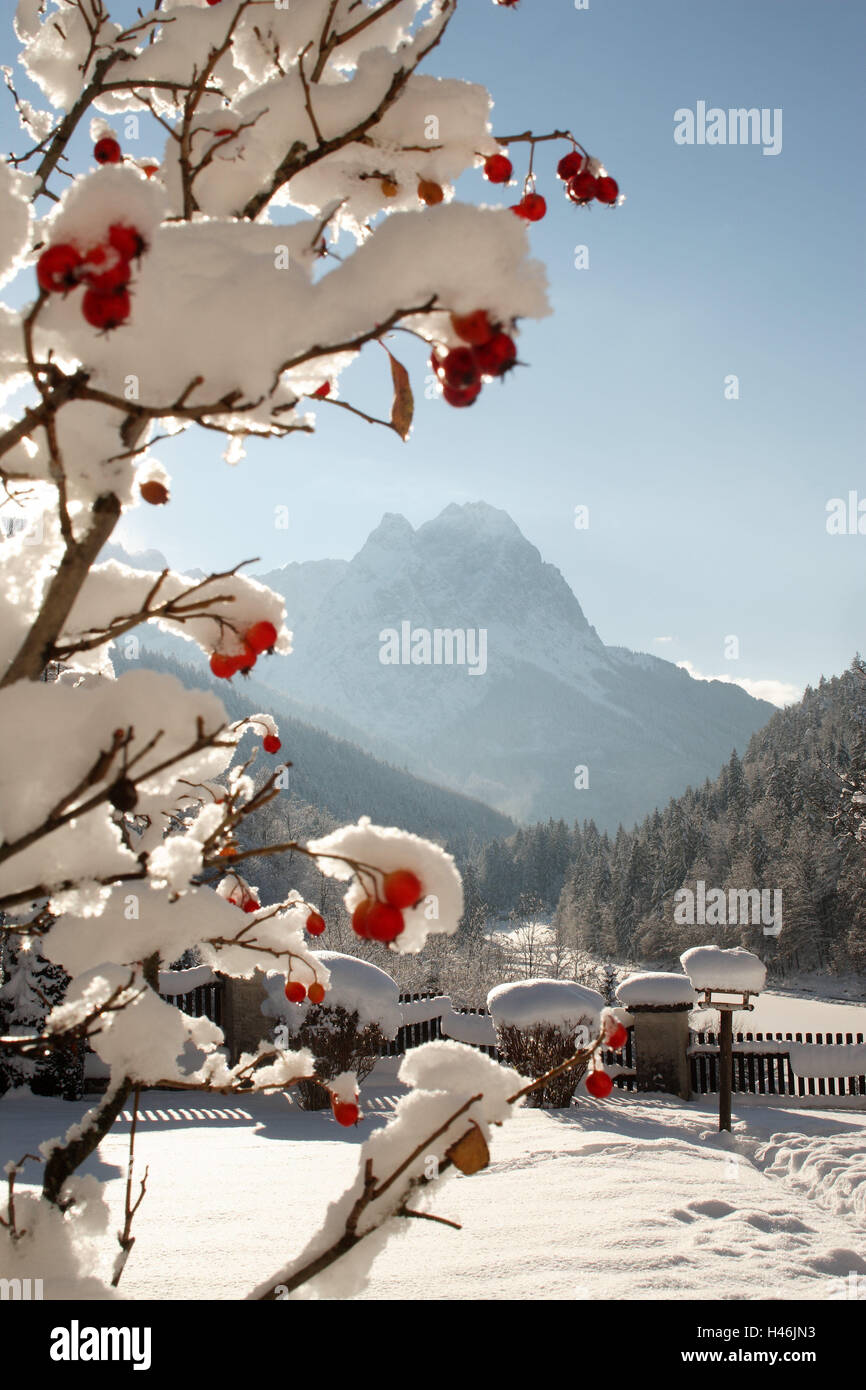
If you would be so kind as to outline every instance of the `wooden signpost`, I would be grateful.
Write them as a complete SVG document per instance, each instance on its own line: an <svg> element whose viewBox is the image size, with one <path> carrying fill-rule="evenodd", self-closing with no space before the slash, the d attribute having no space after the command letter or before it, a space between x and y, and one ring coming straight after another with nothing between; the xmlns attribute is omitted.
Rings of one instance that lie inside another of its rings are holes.
<svg viewBox="0 0 866 1390"><path fill-rule="evenodd" d="M698 1007L717 1009L720 1015L719 1048L719 1131L731 1131L732 1072L733 1035L732 1016L735 1011L753 1011L754 1005L749 1002L750 990L742 991L738 1000L722 999L719 995L730 995L739 992L732 990L723 990L704 988Z"/></svg>

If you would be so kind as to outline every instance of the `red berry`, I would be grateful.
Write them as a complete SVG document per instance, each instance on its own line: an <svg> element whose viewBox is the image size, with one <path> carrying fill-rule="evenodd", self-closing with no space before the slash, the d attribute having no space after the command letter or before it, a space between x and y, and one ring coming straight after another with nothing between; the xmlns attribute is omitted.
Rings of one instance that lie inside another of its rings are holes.
<svg viewBox="0 0 866 1390"><path fill-rule="evenodd" d="M498 331L488 343L477 349L477 360L482 372L486 375L497 376L503 375L517 361L517 350L513 339L506 333Z"/></svg>
<svg viewBox="0 0 866 1390"><path fill-rule="evenodd" d="M258 911L261 905L254 897L247 897L241 904L242 912L249 914Z"/></svg>
<svg viewBox="0 0 866 1390"><path fill-rule="evenodd" d="M221 3L221 0L207 0L207 5L212 6Z"/></svg>
<svg viewBox="0 0 866 1390"><path fill-rule="evenodd" d="M95 160L100 164L112 164L119 163L122 158L122 151L119 143L113 136L105 136L96 141L93 152Z"/></svg>
<svg viewBox="0 0 866 1390"><path fill-rule="evenodd" d="M311 1003L316 1004L321 1004L325 997L325 989L320 983L315 982L308 988L308 997Z"/></svg>
<svg viewBox="0 0 866 1390"><path fill-rule="evenodd" d="M392 941L404 931L405 925L401 911L387 903L375 902L370 908L366 918L367 934L371 939L385 943Z"/></svg>
<svg viewBox="0 0 866 1390"><path fill-rule="evenodd" d="M82 255L73 245L63 243L48 247L41 255L37 263L37 280L41 290L48 292L65 292L75 287L78 282L77 271L82 262Z"/></svg>
<svg viewBox="0 0 866 1390"><path fill-rule="evenodd" d="M586 203L596 196L597 185L599 181L587 169L575 175L568 181L566 191L569 198L579 204Z"/></svg>
<svg viewBox="0 0 866 1390"><path fill-rule="evenodd" d="M375 904L373 900L365 898L355 908L352 915L352 928L356 935L364 939L369 938L368 915Z"/></svg>
<svg viewBox="0 0 866 1390"><path fill-rule="evenodd" d="M528 220L533 222L541 220L546 214L547 207L545 199L541 195L534 193L527 193L522 200L523 216Z"/></svg>
<svg viewBox="0 0 866 1390"><path fill-rule="evenodd" d="M123 258L129 261L139 258L146 251L147 247L145 240L135 228L122 223L117 223L110 226L108 234L108 242Z"/></svg>
<svg viewBox="0 0 866 1390"><path fill-rule="evenodd" d="M519 204L511 206L510 210L517 216L526 220L526 211L523 202L519 203Z"/></svg>
<svg viewBox="0 0 866 1390"><path fill-rule="evenodd" d="M126 288L122 286L105 293L91 288L86 291L82 301L82 312L85 319L91 326L107 331L117 328L128 319L131 307L130 297Z"/></svg>
<svg viewBox="0 0 866 1390"><path fill-rule="evenodd" d="M600 1099L606 1098L612 1093L613 1083L608 1073L600 1069L595 1069L588 1074L585 1081L586 1090L593 1096Z"/></svg>
<svg viewBox="0 0 866 1390"><path fill-rule="evenodd" d="M480 380L472 386L465 388L457 388L443 385L443 398L449 405L459 408L471 406L479 396L482 384Z"/></svg>
<svg viewBox="0 0 866 1390"><path fill-rule="evenodd" d="M244 638L244 651L236 658L238 671L242 674L248 674L252 669L256 662L257 654Z"/></svg>
<svg viewBox="0 0 866 1390"><path fill-rule="evenodd" d="M323 399L329 396L331 389L331 385L329 381L324 381L312 394L312 398Z"/></svg>
<svg viewBox="0 0 866 1390"><path fill-rule="evenodd" d="M169 492L163 483L152 478L141 483L139 487L139 492L143 500L152 505L165 505L169 500Z"/></svg>
<svg viewBox="0 0 866 1390"><path fill-rule="evenodd" d="M459 390L465 390L478 384L481 375L475 353L468 348L455 348L448 352L442 363L441 374L444 385Z"/></svg>
<svg viewBox="0 0 866 1390"><path fill-rule="evenodd" d="M78 273L79 280L103 295L128 285L131 275L131 267L129 261L113 248L102 245L88 251Z"/></svg>
<svg viewBox="0 0 866 1390"><path fill-rule="evenodd" d="M494 154L486 159L483 168L484 175L490 182L500 184L507 183L511 177L513 170L512 162L504 154Z"/></svg>
<svg viewBox="0 0 866 1390"><path fill-rule="evenodd" d="M245 635L245 641L251 651L256 654L260 654L271 649L277 641L277 629L271 622L264 620L252 625Z"/></svg>
<svg viewBox="0 0 866 1390"><path fill-rule="evenodd" d="M323 934L326 928L326 924L324 919L318 912L311 912L308 917L306 923L306 929L310 935L317 936Z"/></svg>
<svg viewBox="0 0 866 1390"><path fill-rule="evenodd" d="M619 193L619 188L617 182L611 177L606 176L598 179L595 194L596 199L602 203L610 205L616 203Z"/></svg>
<svg viewBox="0 0 866 1390"><path fill-rule="evenodd" d="M332 1110L337 1123L345 1127L350 1127L358 1123L360 1111L356 1103L339 1101L335 1097L332 1101Z"/></svg>
<svg viewBox="0 0 866 1390"><path fill-rule="evenodd" d="M147 178L153 177L159 171L159 165L153 164L155 165L142 165L141 167Z"/></svg>
<svg viewBox="0 0 866 1390"><path fill-rule="evenodd" d="M607 1047L614 1051L618 1051L627 1043L628 1033L627 1029L619 1021L614 1021L609 1027L604 1036L604 1041Z"/></svg>
<svg viewBox="0 0 866 1390"><path fill-rule="evenodd" d="M308 993L305 986L299 982L289 981L285 987L285 995L288 1001L297 1004L302 1003Z"/></svg>
<svg viewBox="0 0 866 1390"><path fill-rule="evenodd" d="M211 671L214 676L220 679L230 679L236 672L237 668L234 658L224 653L218 652L213 652L209 662Z"/></svg>
<svg viewBox="0 0 866 1390"><path fill-rule="evenodd" d="M220 679L229 679L238 672L238 658L221 652L214 652L210 658L210 668L213 675Z"/></svg>
<svg viewBox="0 0 866 1390"><path fill-rule="evenodd" d="M263 739L263 748L266 753L271 754L276 754L282 747L280 739L274 735L268 734Z"/></svg>
<svg viewBox="0 0 866 1390"><path fill-rule="evenodd" d="M567 181L579 173L584 161L584 157L577 150L573 150L561 158L557 166L557 175L562 181Z"/></svg>
<svg viewBox="0 0 866 1390"><path fill-rule="evenodd" d="M401 909L413 906L418 902L422 895L422 883L411 870L401 869L392 872L385 876L383 887L385 899L394 908Z"/></svg>
<svg viewBox="0 0 866 1390"><path fill-rule="evenodd" d="M451 313L451 323L455 332L464 342L477 347L489 342L495 331L485 311L480 309L464 316Z"/></svg>

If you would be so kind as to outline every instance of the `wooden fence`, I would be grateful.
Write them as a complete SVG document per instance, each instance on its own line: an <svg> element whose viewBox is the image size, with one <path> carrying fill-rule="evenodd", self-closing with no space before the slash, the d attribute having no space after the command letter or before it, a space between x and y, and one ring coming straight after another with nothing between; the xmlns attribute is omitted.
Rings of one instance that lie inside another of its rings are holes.
<svg viewBox="0 0 866 1390"><path fill-rule="evenodd" d="M438 1015L433 1018L402 1026L398 1031L394 1039L386 1044L381 1051L383 1056L401 1056L408 1050L424 1043L442 1039L441 1019ZM441 997L439 992L429 991L420 993L400 994L400 1004L415 1002Z"/></svg>
<svg viewBox="0 0 866 1390"><path fill-rule="evenodd" d="M427 1042L446 1038L447 1034L442 1032L442 1018L438 1015L432 1018L404 1025L399 1030L394 1040L386 1044L381 1053L385 1056L401 1056L408 1050ZM619 1053L603 1048L601 1055L606 1067L627 1069L614 1077L615 1085L621 1089L634 1090L636 1083L634 1074L634 1029L629 1027L627 1042ZM441 994L432 991L399 995L401 1005L431 999L446 999ZM456 1014L490 1017L488 1010L482 1007L465 1007L455 1008L451 1007ZM496 1045L473 1043L470 1044L494 1059L499 1059Z"/></svg>
<svg viewBox="0 0 866 1390"><path fill-rule="evenodd" d="M617 1067L629 1070L613 1076L614 1084L618 1088L632 1091L636 1089L634 1035L634 1029L632 1025L628 1030L627 1041L619 1052L606 1048L601 1049L601 1059L604 1065L613 1072Z"/></svg>
<svg viewBox="0 0 866 1390"><path fill-rule="evenodd" d="M198 1017L205 1016L218 1026L222 1027L224 1014L223 1004L225 985L221 978L199 986L185 994L159 995L167 1002L172 1004L186 1014Z"/></svg>
<svg viewBox="0 0 866 1390"><path fill-rule="evenodd" d="M864 1034L800 1033L737 1033L734 1040L732 1090L736 1093L790 1096L823 1096L866 1095L866 1076L797 1077L791 1069L786 1043L809 1044L817 1048L824 1045L863 1044ZM718 1035L712 1031L692 1034L690 1053L692 1094L701 1095L717 1092L719 1088ZM750 1051L749 1042L762 1045ZM778 1050L767 1045L778 1043Z"/></svg>
<svg viewBox="0 0 866 1390"><path fill-rule="evenodd" d="M446 1035L442 1030L442 1019L438 1014L431 1018L403 1025L399 1030L395 1038L382 1048L382 1056L401 1056L407 1051L424 1043L444 1039ZM446 999L440 992L430 991L426 992L400 994L400 1005L424 1001L428 999ZM486 1008L465 1007L454 1009L449 1000L448 1006L454 1013L490 1017ZM484 1044L471 1044L495 1059L497 1055L496 1046Z"/></svg>

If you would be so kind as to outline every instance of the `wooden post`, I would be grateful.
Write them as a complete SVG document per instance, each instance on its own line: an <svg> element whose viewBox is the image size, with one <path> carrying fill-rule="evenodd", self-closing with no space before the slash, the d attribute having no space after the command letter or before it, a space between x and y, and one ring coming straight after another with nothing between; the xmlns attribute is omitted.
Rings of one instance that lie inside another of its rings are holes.
<svg viewBox="0 0 866 1390"><path fill-rule="evenodd" d="M719 1086L719 1131L731 1131L732 1060L732 1012L728 1009L721 1009L720 1016L719 1062L720 1067Z"/></svg>

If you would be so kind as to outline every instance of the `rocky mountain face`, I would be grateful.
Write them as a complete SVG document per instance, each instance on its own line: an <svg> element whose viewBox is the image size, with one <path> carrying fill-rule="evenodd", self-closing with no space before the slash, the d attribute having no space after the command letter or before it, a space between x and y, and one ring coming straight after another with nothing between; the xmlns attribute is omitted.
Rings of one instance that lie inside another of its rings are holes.
<svg viewBox="0 0 866 1390"><path fill-rule="evenodd" d="M352 561L328 560L297 563L257 576L284 595L296 649L290 659L266 664L261 677L290 698L303 717L425 777L466 793L522 820L593 818L604 828L633 823L695 782L700 783L769 720L774 708L730 684L697 681L668 661L603 644L559 570L545 562L507 514L483 503L450 506L416 531L404 517L388 513Z"/></svg>

